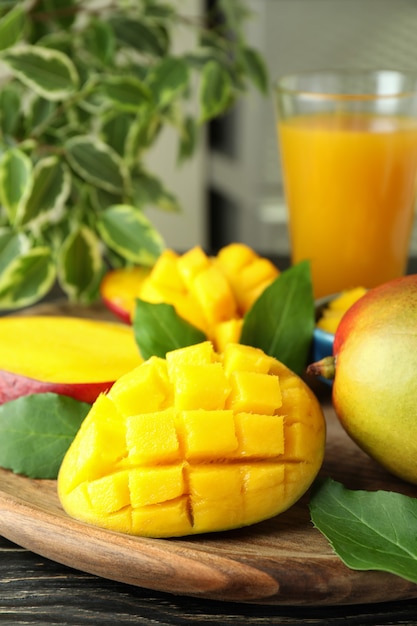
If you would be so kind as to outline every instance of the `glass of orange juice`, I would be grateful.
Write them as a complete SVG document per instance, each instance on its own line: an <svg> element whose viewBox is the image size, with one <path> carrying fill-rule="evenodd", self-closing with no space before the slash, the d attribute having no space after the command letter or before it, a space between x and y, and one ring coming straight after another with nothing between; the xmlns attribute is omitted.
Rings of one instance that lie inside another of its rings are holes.
<svg viewBox="0 0 417 626"><path fill-rule="evenodd" d="M358 286L370 288L404 274L407 267L417 188L417 74L389 70L366 72L322 72L288 75L278 81L275 88L278 136L286 201L288 207L289 229L292 264L307 259L311 262L314 296L320 297Z"/></svg>

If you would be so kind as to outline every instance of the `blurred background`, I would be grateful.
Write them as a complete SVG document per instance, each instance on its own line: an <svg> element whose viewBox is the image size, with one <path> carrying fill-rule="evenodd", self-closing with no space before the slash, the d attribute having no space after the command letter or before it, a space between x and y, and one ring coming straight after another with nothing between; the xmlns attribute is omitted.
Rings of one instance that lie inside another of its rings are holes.
<svg viewBox="0 0 417 626"><path fill-rule="evenodd" d="M289 253L286 214L280 171L272 94L264 98L253 90L227 116L210 124L194 160L178 169L175 163L174 138L166 132L150 158L153 166L164 172L167 183L180 199L184 208L182 216L162 214L159 210L150 215L164 237L168 246L182 251L198 243L211 252L232 241L241 241L250 245L263 254L285 256ZM417 69L417 0L247 0L248 7L254 14L247 24L249 42L264 55L272 79L284 74L302 70L338 68ZM212 8L217 0L181 0L181 10L197 14L201 8ZM412 245L413 256L417 255L417 228L415 228ZM178 45L184 44L183 36L179 32Z"/></svg>

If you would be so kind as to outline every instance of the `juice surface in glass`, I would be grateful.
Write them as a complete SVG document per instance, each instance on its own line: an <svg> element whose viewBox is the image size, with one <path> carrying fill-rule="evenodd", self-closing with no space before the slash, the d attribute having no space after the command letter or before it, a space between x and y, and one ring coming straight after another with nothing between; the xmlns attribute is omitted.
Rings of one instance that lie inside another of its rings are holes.
<svg viewBox="0 0 417 626"><path fill-rule="evenodd" d="M284 188L289 209L289 225L293 264L305 259L311 260L314 295L320 297L357 286L372 287L402 275L406 269L414 213L417 173L417 121L411 118L349 113L331 114L322 113L311 115L290 117L279 122L279 139L283 165Z"/></svg>

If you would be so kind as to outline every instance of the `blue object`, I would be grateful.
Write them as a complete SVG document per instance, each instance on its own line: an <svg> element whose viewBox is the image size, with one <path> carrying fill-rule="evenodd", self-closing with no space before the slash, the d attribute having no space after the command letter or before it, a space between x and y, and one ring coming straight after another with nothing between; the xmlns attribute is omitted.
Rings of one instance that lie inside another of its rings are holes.
<svg viewBox="0 0 417 626"><path fill-rule="evenodd" d="M319 361L323 358L328 356L332 356L333 347L334 335L319 328L315 328L313 335L312 354L313 360L314 362ZM319 379L329 385L332 385L333 381L322 377Z"/></svg>

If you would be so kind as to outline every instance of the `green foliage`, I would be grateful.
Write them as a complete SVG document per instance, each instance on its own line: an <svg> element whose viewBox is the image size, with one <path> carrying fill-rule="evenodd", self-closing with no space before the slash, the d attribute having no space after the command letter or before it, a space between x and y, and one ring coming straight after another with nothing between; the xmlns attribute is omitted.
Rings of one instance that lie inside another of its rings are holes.
<svg viewBox="0 0 417 626"><path fill-rule="evenodd" d="M390 572L410 581L417 583L417 554L415 534L415 527L417 516L417 500L399 493L381 490L373 492L347 489L340 483L329 478L316 484L310 502L311 517L314 525L329 541L336 553L349 568L357 570L374 570Z"/></svg>
<svg viewBox="0 0 417 626"><path fill-rule="evenodd" d="M29 477L41 479L56 479L60 465L67 450L79 429L90 408L89 404L81 402L69 397L52 393L41 393L21 397L5 403L0 406L0 466Z"/></svg>
<svg viewBox="0 0 417 626"><path fill-rule="evenodd" d="M148 172L143 159L167 124L178 132L178 162L192 157L201 125L226 111L252 85L266 94L268 81L262 57L246 43L243 26L249 16L244 0L221 0L222 20L214 16L189 17L181 14L181 2L158 0L104 0L100 6L91 0L30 0L0 4L0 310L29 305L47 294L56 280L70 299L88 303L97 297L100 278L109 267L136 263L153 265L165 243L144 214L150 206L166 211L180 211L178 200L164 185L157 173ZM177 54L173 48L173 37L178 27L192 29L195 34L193 48ZM190 98L197 85L198 106L190 107Z"/></svg>
<svg viewBox="0 0 417 626"><path fill-rule="evenodd" d="M241 343L261 348L264 352L278 359L299 375L304 372L311 344L315 323L314 301L311 278L311 270L309 261L303 261L283 272L262 293L245 316L241 338Z"/></svg>

